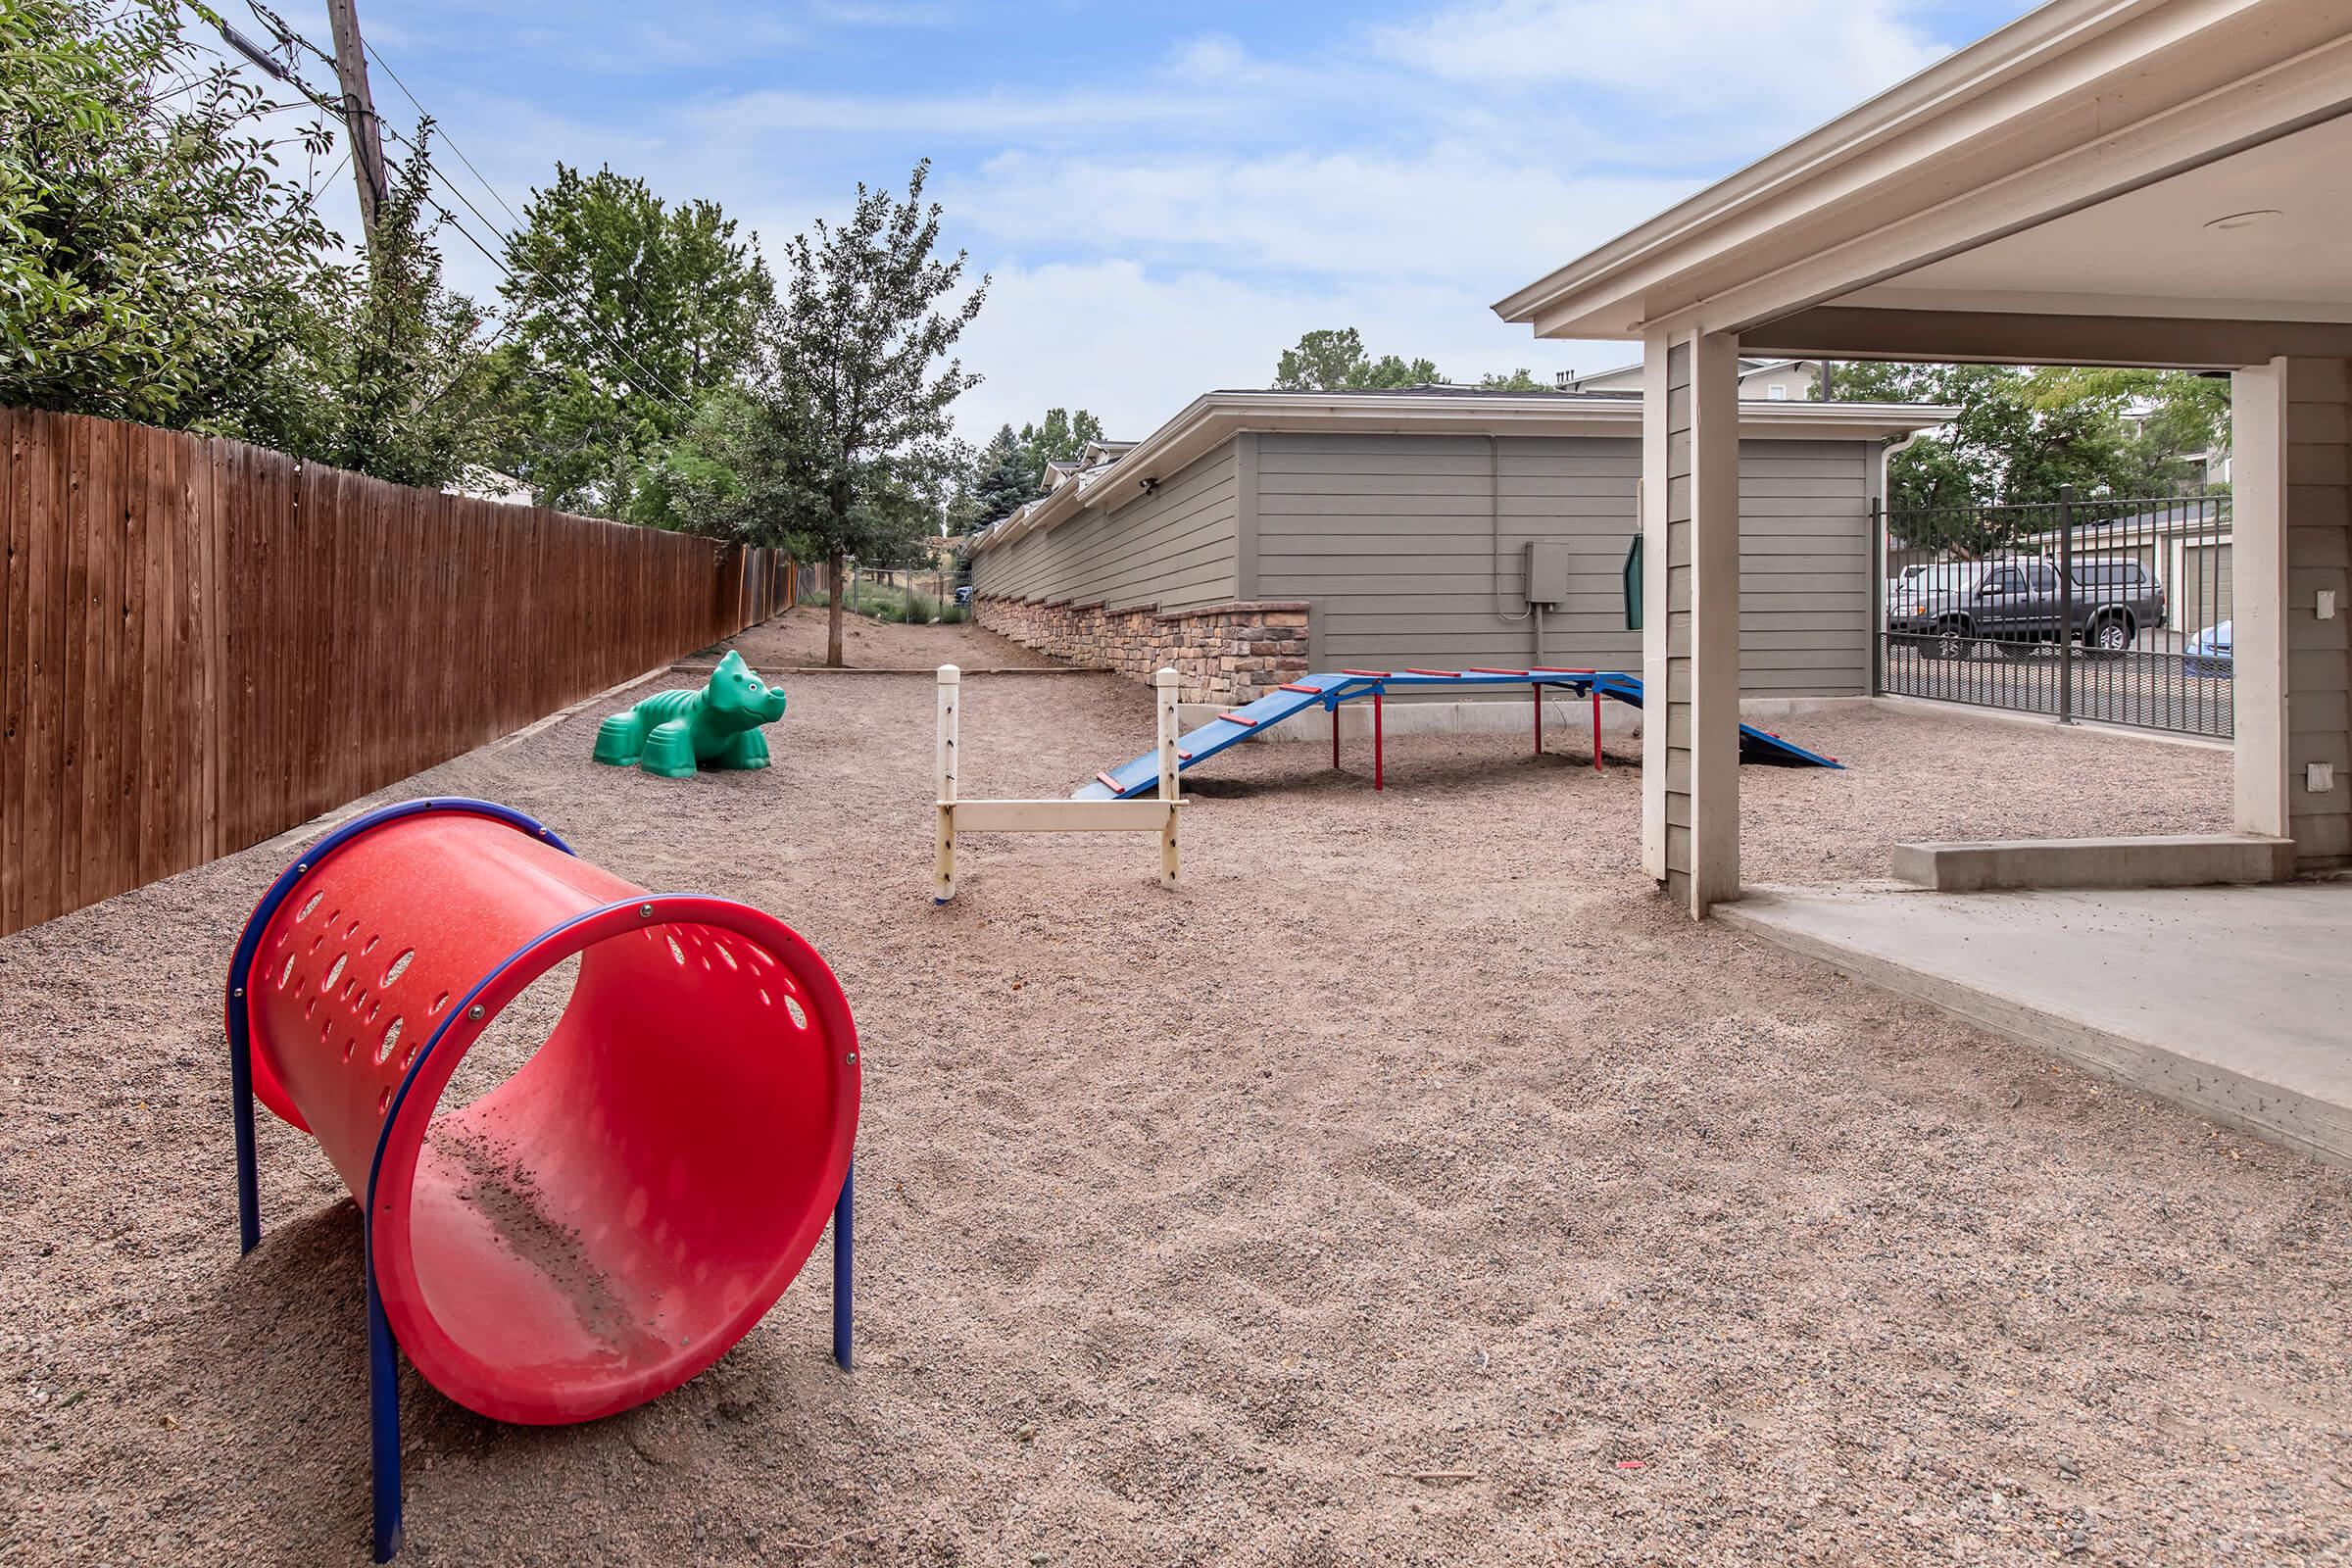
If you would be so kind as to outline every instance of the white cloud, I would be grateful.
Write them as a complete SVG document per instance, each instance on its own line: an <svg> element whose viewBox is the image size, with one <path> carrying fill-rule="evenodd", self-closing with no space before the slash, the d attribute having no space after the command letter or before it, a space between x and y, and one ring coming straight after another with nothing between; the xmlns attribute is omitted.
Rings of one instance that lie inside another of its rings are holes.
<svg viewBox="0 0 2352 1568"><path fill-rule="evenodd" d="M1497 294L1689 193L1690 179L1574 172L1517 162L1494 149L1451 143L1413 155L1291 151L1255 158L1201 156L1134 162L1009 153L992 160L973 177L947 182L951 208L967 220L1024 249L1050 244L1134 258L1181 260L1225 271L1265 269L1336 276L1440 277Z"/></svg>
<svg viewBox="0 0 2352 1568"><path fill-rule="evenodd" d="M1945 50L1907 19L1901 0L1685 0L1672 4L1619 0L1466 0L1413 24L1377 30L1375 49L1402 67L1483 89L1600 88L1625 97L1629 113L1746 120L1762 115L1796 128L1846 109L1931 63Z"/></svg>
<svg viewBox="0 0 2352 1568"><path fill-rule="evenodd" d="M1174 52L1170 62L1170 72L1181 77L1197 80L1230 79L1240 75L1250 67L1249 57L1238 41L1224 33L1201 34L1182 45Z"/></svg>
<svg viewBox="0 0 2352 1568"><path fill-rule="evenodd" d="M1268 283L1202 269L1155 272L1129 259L1027 266L1014 258L995 265L990 300L957 348L964 362L989 379L956 406L956 424L967 440L982 441L1002 423L1021 424L1053 406L1091 408L1115 439L1141 439L1205 390L1266 385L1280 352L1311 328L1355 325L1373 352L1429 357L1446 372L1467 382L1484 371L1528 367L1547 380L1553 369L1620 364L1625 346L1533 342L1522 329L1501 324L1473 291L1435 282L1389 284L1363 278L1344 285Z"/></svg>
<svg viewBox="0 0 2352 1568"><path fill-rule="evenodd" d="M951 137L998 143L1009 135L1047 130L1129 127L1163 122L1208 119L1219 111L1216 101L1198 97L1080 90L916 95L833 94L783 90L761 90L700 105L688 111L688 119L701 125L737 131L778 131L906 137Z"/></svg>
<svg viewBox="0 0 2352 1568"><path fill-rule="evenodd" d="M487 0L488 15L425 3L380 24L397 63L509 201L548 179L555 160L642 176L668 198L710 197L759 234L772 263L783 239L846 203L857 179L896 187L918 155L934 154L948 240L996 273L990 302L961 346L963 362L989 379L956 411L967 438L1058 405L1093 407L1121 437L1146 434L1205 389L1265 383L1279 352L1309 328L1356 325L1374 353L1426 356L1462 381L1489 370L1601 368L1634 357L1629 345L1546 344L1494 318L1489 303L1677 201L1700 184L1932 62L1920 0L1430 0L1416 22L1389 27L1323 26L1296 46L1237 16L1219 32L1146 19L1113 29L1126 45L1088 56L1041 13L1020 36L1034 73L974 73L951 58L963 0L821 0L749 9L739 0L672 0L658 15L564 34L537 4ZM574 69L526 83L500 69L434 79L433 64L549 51ZM454 235L444 244L453 282L492 298L497 270ZM287 0L301 26L325 36L314 0ZM345 178L329 196L339 218L351 203ZM447 171L503 220L454 162Z"/></svg>

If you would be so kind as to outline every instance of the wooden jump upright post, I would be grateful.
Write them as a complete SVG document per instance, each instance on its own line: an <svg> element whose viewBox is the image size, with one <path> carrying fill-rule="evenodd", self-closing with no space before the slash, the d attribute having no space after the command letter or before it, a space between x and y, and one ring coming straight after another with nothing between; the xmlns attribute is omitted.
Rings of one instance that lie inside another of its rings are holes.
<svg viewBox="0 0 2352 1568"><path fill-rule="evenodd" d="M956 896L956 850L957 831L1015 832L1156 831L1161 838L1160 885L1175 888L1179 871L1178 822L1179 818L1178 774L1177 671L1162 667L1154 676L1157 734L1158 790L1155 798L1128 799L963 800L958 793L960 669L950 663L937 669L936 806L934 906L946 904Z"/></svg>

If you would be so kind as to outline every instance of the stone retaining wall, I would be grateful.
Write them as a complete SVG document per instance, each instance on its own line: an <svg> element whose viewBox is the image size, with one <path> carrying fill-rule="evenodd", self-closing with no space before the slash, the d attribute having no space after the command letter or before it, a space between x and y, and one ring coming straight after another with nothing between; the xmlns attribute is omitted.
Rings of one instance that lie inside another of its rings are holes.
<svg viewBox="0 0 2352 1568"><path fill-rule="evenodd" d="M1308 672L1308 605L1304 602L1234 602L1165 612L1147 607L1124 608L974 596L974 620L1034 650L1076 662L1099 665L1147 683L1157 668L1172 665L1180 674L1180 701L1233 705L1251 701Z"/></svg>

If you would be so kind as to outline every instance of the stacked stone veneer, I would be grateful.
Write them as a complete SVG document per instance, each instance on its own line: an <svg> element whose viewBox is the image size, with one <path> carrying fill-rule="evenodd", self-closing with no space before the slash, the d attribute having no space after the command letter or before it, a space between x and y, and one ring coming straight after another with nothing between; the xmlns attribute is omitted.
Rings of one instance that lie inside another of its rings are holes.
<svg viewBox="0 0 2352 1568"><path fill-rule="evenodd" d="M1164 612L1148 606L1120 609L1056 601L1040 602L982 596L975 599L976 621L1033 649L1077 663L1101 666L1145 682L1160 667L1172 666L1180 673L1182 702L1237 704L1251 701L1308 672L1308 605L1303 602L1234 602Z"/></svg>

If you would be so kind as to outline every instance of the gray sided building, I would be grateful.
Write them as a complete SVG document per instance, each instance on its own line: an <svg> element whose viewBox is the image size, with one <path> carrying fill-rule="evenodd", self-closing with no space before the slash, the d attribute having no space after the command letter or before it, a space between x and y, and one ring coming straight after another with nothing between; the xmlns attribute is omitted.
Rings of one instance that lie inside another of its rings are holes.
<svg viewBox="0 0 2352 1568"><path fill-rule="evenodd" d="M1446 387L1373 393L1215 392L1200 398L1148 439L1077 474L975 539L971 576L980 619L1035 647L1140 675L1170 661L1184 673L1187 701L1241 701L1306 670L1535 663L1641 671L1642 636L1626 626L1623 564L1639 524L1640 401L1606 394L1494 393ZM1852 697L1868 692L1877 544L1871 522L1889 446L1949 417L1948 409L1763 401L1742 406L1742 691L1756 698Z"/></svg>

